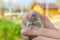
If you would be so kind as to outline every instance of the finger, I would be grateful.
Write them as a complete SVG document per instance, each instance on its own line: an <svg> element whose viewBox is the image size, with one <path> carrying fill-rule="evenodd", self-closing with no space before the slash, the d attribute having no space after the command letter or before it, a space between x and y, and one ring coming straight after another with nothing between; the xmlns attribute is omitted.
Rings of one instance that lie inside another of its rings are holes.
<svg viewBox="0 0 60 40"><path fill-rule="evenodd" d="M45 28L54 29L56 29L49 19L48 20L47 16L40 14L39 14L42 22Z"/></svg>
<svg viewBox="0 0 60 40"><path fill-rule="evenodd" d="M34 40L57 40L55 39L49 38L47 37L40 36L33 39Z"/></svg>
<svg viewBox="0 0 60 40"><path fill-rule="evenodd" d="M26 29L23 31L22 32L23 35L28 36L45 36L51 38L53 38L60 39L60 31L53 30L51 29L41 28L37 30L30 30Z"/></svg>
<svg viewBox="0 0 60 40"><path fill-rule="evenodd" d="M23 40L28 40L30 39L26 36L22 36L24 35L21 36L25 39Z"/></svg>
<svg viewBox="0 0 60 40"><path fill-rule="evenodd" d="M54 26L49 20L46 16L36 12L37 11L29 11L31 12L24 13L22 23L22 28L25 28L26 26L26 24L29 18L33 13L33 12L37 13L40 17L43 25L45 28L54 29L56 29Z"/></svg>
<svg viewBox="0 0 60 40"><path fill-rule="evenodd" d="M31 14L29 13L24 13L22 19L21 27L24 28L26 28L26 24Z"/></svg>

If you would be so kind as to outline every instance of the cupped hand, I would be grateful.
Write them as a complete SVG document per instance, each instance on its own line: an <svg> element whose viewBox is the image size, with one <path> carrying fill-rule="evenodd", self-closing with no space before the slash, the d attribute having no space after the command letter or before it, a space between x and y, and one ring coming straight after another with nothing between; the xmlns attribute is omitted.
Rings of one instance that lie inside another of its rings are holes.
<svg viewBox="0 0 60 40"><path fill-rule="evenodd" d="M46 16L43 15L36 12L38 14L39 14L40 17L43 25L44 27L45 28L32 29L32 30L28 28L26 28L26 24L29 18L33 13L31 13L36 11L31 11L33 12L25 13L23 16L22 24L22 28L21 32L22 36L26 39L24 40L29 40L28 36L29 38L29 35L32 39L33 40L60 40L60 31L56 30L56 29Z"/></svg>

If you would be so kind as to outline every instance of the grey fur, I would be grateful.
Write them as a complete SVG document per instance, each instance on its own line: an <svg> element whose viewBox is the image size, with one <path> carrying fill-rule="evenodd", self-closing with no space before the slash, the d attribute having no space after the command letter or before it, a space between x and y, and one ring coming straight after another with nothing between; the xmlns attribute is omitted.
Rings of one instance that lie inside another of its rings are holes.
<svg viewBox="0 0 60 40"><path fill-rule="evenodd" d="M36 27L42 28L43 26L43 25L39 16L35 13L34 12L30 18L27 23L27 27L33 29Z"/></svg>

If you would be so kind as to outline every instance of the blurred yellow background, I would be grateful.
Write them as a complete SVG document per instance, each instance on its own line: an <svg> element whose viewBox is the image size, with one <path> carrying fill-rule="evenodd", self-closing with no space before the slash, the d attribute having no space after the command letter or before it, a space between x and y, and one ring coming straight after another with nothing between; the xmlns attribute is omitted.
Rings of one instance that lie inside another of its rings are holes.
<svg viewBox="0 0 60 40"><path fill-rule="evenodd" d="M46 15L53 24L59 31L60 29L60 0L0 0L0 40L24 40L22 37L20 32L21 28L21 24L20 24L22 20L22 16L25 12L29 12L30 10L34 10L42 14Z"/></svg>

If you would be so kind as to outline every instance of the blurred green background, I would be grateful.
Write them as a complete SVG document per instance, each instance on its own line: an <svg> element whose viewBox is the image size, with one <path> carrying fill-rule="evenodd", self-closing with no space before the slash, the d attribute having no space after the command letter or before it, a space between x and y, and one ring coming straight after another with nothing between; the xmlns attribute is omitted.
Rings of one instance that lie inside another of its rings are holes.
<svg viewBox="0 0 60 40"><path fill-rule="evenodd" d="M20 32L21 28L20 27L21 25L17 23L15 23L11 20L9 19L0 19L0 40L23 40L23 38L21 36Z"/></svg>
<svg viewBox="0 0 60 40"><path fill-rule="evenodd" d="M60 30L60 0L0 0L0 40L24 40L21 35L20 30L21 32L21 24L20 24L22 20L22 14L25 12L29 12L30 11L32 6L33 6L34 3L46 3L46 6L47 8L49 3L56 4L57 4L57 5L59 9L58 8L59 12L57 14L59 15L55 16L52 20L51 18L52 23L56 26L56 28ZM16 2L16 3L15 4L15 2ZM37 9L38 9L38 8L37 7Z"/></svg>

